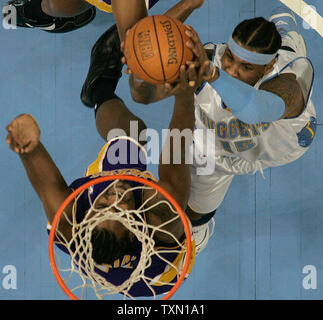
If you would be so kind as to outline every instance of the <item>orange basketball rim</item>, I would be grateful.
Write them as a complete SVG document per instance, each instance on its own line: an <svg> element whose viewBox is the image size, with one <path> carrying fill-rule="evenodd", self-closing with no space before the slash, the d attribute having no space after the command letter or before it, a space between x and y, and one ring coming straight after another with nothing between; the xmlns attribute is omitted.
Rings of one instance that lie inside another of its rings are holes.
<svg viewBox="0 0 323 320"><path fill-rule="evenodd" d="M65 209L71 201L84 190L92 186L92 185L108 181L117 180L124 180L137 182L155 189L165 197L178 213L183 223L185 234L187 241L187 249L185 261L183 265L182 271L177 281L171 289L163 296L161 300L167 300L171 298L181 285L183 282L187 273L190 263L192 251L191 234L189 223L185 214L175 199L166 191L154 182L136 176L116 174L117 175L103 176L89 181L78 188L69 195L61 205L56 214L52 222L49 237L49 245L48 245L50 265L55 278L61 288L70 299L75 300L80 300L77 296L73 294L64 281L59 272L56 263L54 255L54 242L56 229L58 225L59 220Z"/></svg>

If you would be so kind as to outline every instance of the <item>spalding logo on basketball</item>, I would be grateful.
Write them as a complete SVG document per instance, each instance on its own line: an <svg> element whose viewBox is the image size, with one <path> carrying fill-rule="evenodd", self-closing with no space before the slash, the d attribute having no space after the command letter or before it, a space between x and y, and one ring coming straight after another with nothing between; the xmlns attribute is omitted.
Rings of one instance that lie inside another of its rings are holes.
<svg viewBox="0 0 323 320"><path fill-rule="evenodd" d="M127 64L135 76L149 83L156 84L161 84L167 82L171 83L178 79L179 75L180 66L193 59L193 54L191 49L185 45L189 38L185 33L185 26L178 20L162 15L149 16L141 20L131 28L125 40L124 52Z"/></svg>

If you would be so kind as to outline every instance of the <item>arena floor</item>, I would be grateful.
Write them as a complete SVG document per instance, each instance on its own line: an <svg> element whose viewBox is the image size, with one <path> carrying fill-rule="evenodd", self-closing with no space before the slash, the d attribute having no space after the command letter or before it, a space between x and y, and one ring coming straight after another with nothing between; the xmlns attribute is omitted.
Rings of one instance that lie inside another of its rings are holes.
<svg viewBox="0 0 323 320"><path fill-rule="evenodd" d="M30 184L18 156L10 151L5 141L6 133L5 126L18 114L31 112L37 119L42 131L42 141L51 154L68 182L83 175L85 169L96 157L103 143L95 128L93 111L83 106L79 98L80 90L88 70L91 47L99 36L114 22L113 15L98 12L95 20L84 28L68 34L54 35L42 31L25 29L7 30L0 26L0 36L2 43L2 53L0 61L0 104L2 109L0 139L0 173L2 177L0 200L3 206L0 210L0 299L67 299L53 277L48 260L46 220L41 204ZM309 56L315 67L313 99L318 117L316 136L308 152L301 158L293 163L281 167L265 170L264 175L239 176L235 178L225 199L217 213L215 232L207 247L197 258L192 274L175 295L174 299L210 300L279 299L290 300L323 299L323 255L322 251L323 235L323 136L321 104L323 100L323 53L322 28L323 4L321 0L305 0L307 4L315 6L317 15L308 20L316 30L312 28L298 16L300 30L306 42ZM238 22L247 18L258 16L268 17L272 9L282 3L277 0L207 0L202 8L194 12L188 21L199 33L203 42L225 42ZM124 100L131 110L146 121L148 127L158 129L167 128L173 102L169 99L149 106L144 106L134 103L130 96L127 76L123 76L116 91ZM176 0L161 1L152 9L151 14L164 13ZM16 270L16 288L7 288L5 284L9 270ZM308 271L312 276L312 286L309 290L305 284ZM304 19L308 19L308 12L299 12ZM285 4L302 2L282 0ZM151 170L156 172L156 167L152 166Z"/></svg>

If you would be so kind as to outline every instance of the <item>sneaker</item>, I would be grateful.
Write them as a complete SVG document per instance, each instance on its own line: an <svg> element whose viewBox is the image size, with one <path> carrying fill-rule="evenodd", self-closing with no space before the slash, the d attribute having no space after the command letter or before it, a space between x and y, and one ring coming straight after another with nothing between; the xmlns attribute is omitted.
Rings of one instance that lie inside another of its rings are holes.
<svg viewBox="0 0 323 320"><path fill-rule="evenodd" d="M2 10L4 19L9 13L15 10L17 14L16 19L16 27L32 28L36 28L47 32L54 33L64 33L73 31L82 27L88 24L95 18L96 14L96 8L92 7L86 11L79 15L73 17L65 18L60 18L48 16L43 20L43 18L41 21L34 17L27 17L25 13L25 8L29 5L31 0L14 0L5 4L4 7L7 10Z"/></svg>
<svg viewBox="0 0 323 320"><path fill-rule="evenodd" d="M299 53L300 55L305 56L307 51L305 42L303 38L299 33L297 22L296 18L293 12L287 8L283 6L279 6L273 10L268 20L274 22L278 31L285 40L286 44L291 43L290 47L293 47L294 51Z"/></svg>
<svg viewBox="0 0 323 320"><path fill-rule="evenodd" d="M195 240L195 250L197 256L206 246L209 240L209 238L213 235L215 227L215 221L213 217L209 222L200 226L194 227L192 228L193 234L193 236Z"/></svg>
<svg viewBox="0 0 323 320"><path fill-rule="evenodd" d="M85 81L82 88L81 96L81 100L85 106L94 107L94 103L92 99L92 93L95 82L99 79L102 78L114 80L117 82L120 78L122 74L121 71L123 66L121 59L123 55L120 48L120 41L118 33L117 26L113 25L99 38L93 47L91 53L91 60L89 70Z"/></svg>
<svg viewBox="0 0 323 320"><path fill-rule="evenodd" d="M274 22L278 31L281 35L282 37L287 36L288 32L293 31L298 32L296 17L292 11L283 6L279 6L273 10L269 19L269 21Z"/></svg>

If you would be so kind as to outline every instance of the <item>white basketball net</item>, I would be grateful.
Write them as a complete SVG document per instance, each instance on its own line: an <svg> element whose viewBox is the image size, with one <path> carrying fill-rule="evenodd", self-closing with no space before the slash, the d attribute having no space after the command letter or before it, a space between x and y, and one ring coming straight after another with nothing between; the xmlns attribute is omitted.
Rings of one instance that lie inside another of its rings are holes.
<svg viewBox="0 0 323 320"><path fill-rule="evenodd" d="M87 217L79 223L76 222L76 199L74 202L72 212L72 222L63 211L63 214L72 227L72 237L69 242L59 231L59 223L56 229L56 234L60 239L54 243L62 245L68 250L71 258L70 264L65 268L61 267L60 258L55 249L55 260L57 263L57 268L65 283L73 294L77 291L80 299L84 299L88 292L87 288L92 288L97 299L102 299L106 296L116 294L122 294L124 299L136 299L128 293L132 286L138 281L143 280L151 292L152 299L156 299L156 293L151 285L169 285L170 283L160 281L159 276L152 278L145 276L145 270L152 264L152 256L156 255L162 260L168 263L165 271L176 270L177 278L179 277L186 258L186 241L180 242L170 233L162 229L163 227L177 219L181 219L177 212L168 201L164 200L152 205L148 206L148 203L158 194L158 190L136 210L132 210L122 211L118 206L127 192L132 192L137 189L153 189L148 186L138 186L126 190L114 203L107 207L99 209L95 208L95 204L96 200L92 203L87 188L84 192L88 193L89 202L91 206L89 210L98 212L89 219ZM92 258L92 245L90 240L93 229L102 222L109 219L117 221L121 223L133 233L142 244L142 250L139 262L129 278L120 285L116 286L108 281L102 276L95 271L95 267L101 270L107 270L108 265L97 265ZM148 224L144 219L144 213L147 213L161 204L165 204L175 213L174 218L156 227ZM156 250L153 237L156 231L163 232L172 237L178 248L173 249L174 245L169 249L165 248ZM163 253L173 253L173 252L184 255L179 265L175 265L160 255ZM95 199L97 199L110 188L115 188L119 180L115 180ZM79 276L78 284L71 287L73 282L72 279L75 274ZM121 210L117 212L111 210L112 207ZM81 196L82 192L75 198L77 199Z"/></svg>

